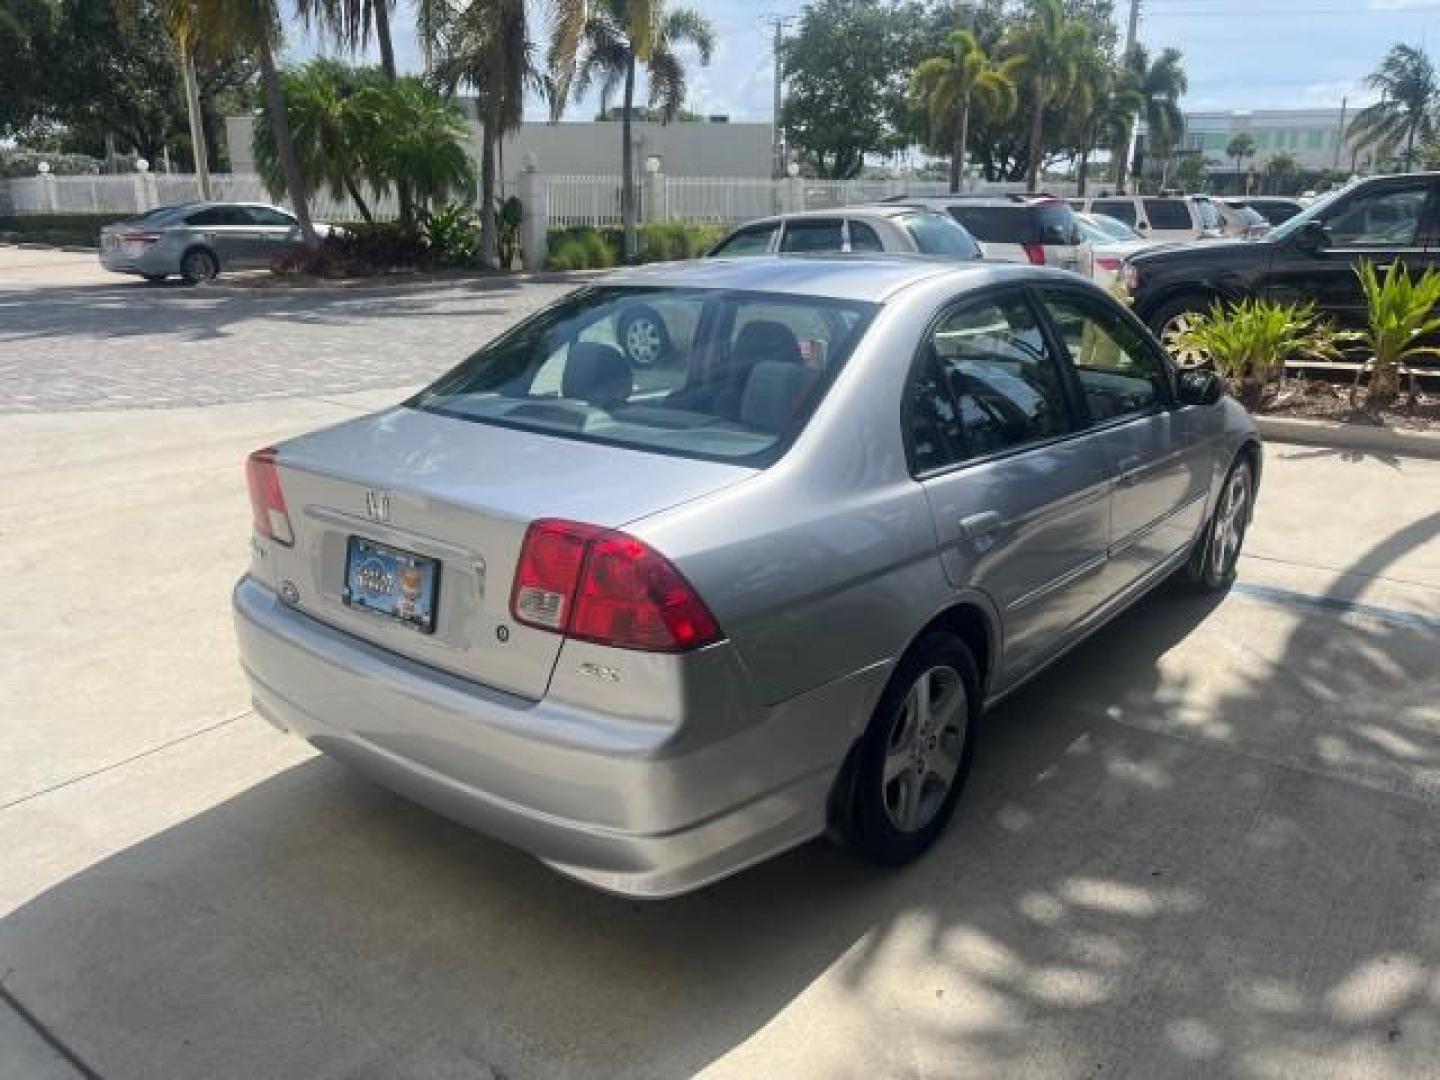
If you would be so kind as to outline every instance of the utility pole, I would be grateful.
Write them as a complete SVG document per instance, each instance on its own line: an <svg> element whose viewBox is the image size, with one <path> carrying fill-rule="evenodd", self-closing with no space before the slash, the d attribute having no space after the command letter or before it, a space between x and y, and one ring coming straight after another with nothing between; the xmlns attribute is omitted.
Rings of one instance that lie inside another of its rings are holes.
<svg viewBox="0 0 1440 1080"><path fill-rule="evenodd" d="M1124 55L1127 59L1137 42L1141 0L1130 0L1129 14ZM1130 124L1130 137L1124 151L1127 159L1127 165L1135 160L1138 144L1138 131L1139 117L1138 112ZM1117 193L1121 194L1125 193L1122 185ZM1136 183L1138 188L1138 177L1130 177ZM1119 167L1115 166L1115 174L1119 176Z"/></svg>
<svg viewBox="0 0 1440 1080"><path fill-rule="evenodd" d="M1340 112L1339 127L1334 154L1333 169L1338 173L1340 165L1342 152L1345 140L1345 133L1348 104L1348 97L1342 97L1342 106Z"/></svg>
<svg viewBox="0 0 1440 1080"><path fill-rule="evenodd" d="M1141 4L1141 0L1130 0L1130 4L1125 48L1127 53L1136 44Z"/></svg>
<svg viewBox="0 0 1440 1080"><path fill-rule="evenodd" d="M782 107L783 75L782 52L784 27L793 20L792 16L770 14L761 16L761 21L771 23L773 31L773 63L774 67L772 137L772 175L776 178L782 178L786 175L785 146L781 121Z"/></svg>

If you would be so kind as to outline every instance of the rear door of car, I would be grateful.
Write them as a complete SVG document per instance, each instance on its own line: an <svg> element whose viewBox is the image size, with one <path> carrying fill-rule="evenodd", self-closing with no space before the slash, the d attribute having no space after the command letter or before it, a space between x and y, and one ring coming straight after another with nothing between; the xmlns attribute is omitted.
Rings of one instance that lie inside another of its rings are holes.
<svg viewBox="0 0 1440 1080"><path fill-rule="evenodd" d="M1307 246L1295 233L1276 243L1266 294L1279 302L1314 302L1318 308L1352 329L1364 324L1367 305L1355 270L1364 261L1382 269L1398 261L1417 275L1437 264L1437 220L1440 210L1433 176L1397 176L1367 184L1330 206L1318 219L1325 232L1319 246Z"/></svg>
<svg viewBox="0 0 1440 1080"><path fill-rule="evenodd" d="M259 230L242 207L230 205L216 205L201 209L187 217L187 225L197 233L197 238L217 254L222 270L254 266L266 261L259 257Z"/></svg>
<svg viewBox="0 0 1440 1080"><path fill-rule="evenodd" d="M1118 594L1190 544L1202 520L1211 479L1213 448L1199 410L1177 408L1168 360L1151 339L1108 299L1085 289L1046 285L1037 294L1078 384L1087 422L1106 455L1115 477L1104 591Z"/></svg>
<svg viewBox="0 0 1440 1080"><path fill-rule="evenodd" d="M904 424L912 471L927 493L946 576L956 588L978 588L991 598L1004 621L1003 680L1018 677L1041 662L1105 597L1101 584L1109 533L1111 470L1102 442L1086 432L1074 389L1025 289L1016 286L960 297L939 312L922 340L906 389Z"/></svg>

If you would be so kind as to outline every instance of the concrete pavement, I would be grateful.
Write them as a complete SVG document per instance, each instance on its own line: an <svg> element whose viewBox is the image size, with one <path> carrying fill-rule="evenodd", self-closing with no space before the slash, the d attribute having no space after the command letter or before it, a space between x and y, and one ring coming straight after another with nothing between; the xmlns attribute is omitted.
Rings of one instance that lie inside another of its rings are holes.
<svg viewBox="0 0 1440 1080"><path fill-rule="evenodd" d="M1440 463L1273 446L1238 588L1218 601L1168 587L1120 619L992 717L955 824L926 861L897 873L870 870L818 842L689 898L651 905L601 896L358 779L252 716L235 660L226 593L246 559L248 516L240 464L247 449L403 396L399 387L358 395L187 408L0 416L0 530L9 571L0 632L0 1077L414 1078L567 1077L1433 1077L1440 1036Z"/></svg>

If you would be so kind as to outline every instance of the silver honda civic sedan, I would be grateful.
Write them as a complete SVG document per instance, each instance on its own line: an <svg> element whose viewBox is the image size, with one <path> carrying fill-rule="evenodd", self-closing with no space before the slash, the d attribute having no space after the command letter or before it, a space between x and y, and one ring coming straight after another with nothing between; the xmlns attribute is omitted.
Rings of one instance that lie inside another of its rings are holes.
<svg viewBox="0 0 1440 1080"><path fill-rule="evenodd" d="M947 823L967 777L981 713L1172 574L1214 590L1231 582L1260 477L1261 445L1247 416L1208 371L1177 372L1140 323L1097 287L1064 271L854 255L720 259L626 270L569 295L491 342L405 404L255 452L247 462L253 516L253 562L233 593L241 656L261 715L391 788L530 852L560 871L616 893L663 897L694 889L825 833L880 863L901 863L927 850ZM626 361L616 330L639 305L665 319L667 355L641 368Z"/></svg>

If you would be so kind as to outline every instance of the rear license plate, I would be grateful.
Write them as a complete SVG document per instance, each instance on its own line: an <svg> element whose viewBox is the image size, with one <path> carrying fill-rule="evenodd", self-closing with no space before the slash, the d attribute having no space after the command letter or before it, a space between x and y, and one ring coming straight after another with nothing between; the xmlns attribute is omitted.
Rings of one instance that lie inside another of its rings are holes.
<svg viewBox="0 0 1440 1080"><path fill-rule="evenodd" d="M434 632L440 566L438 560L391 547L352 535L348 540L344 590L342 596L345 604L398 622L426 634Z"/></svg>

